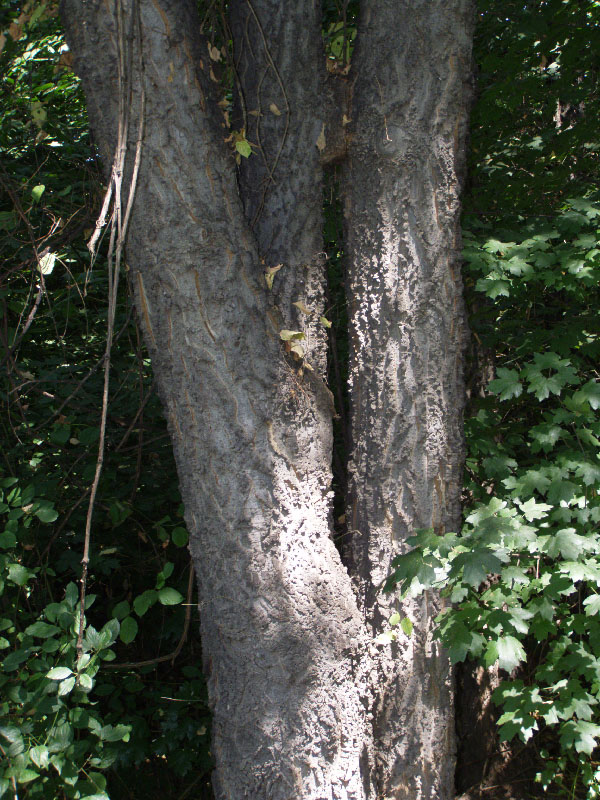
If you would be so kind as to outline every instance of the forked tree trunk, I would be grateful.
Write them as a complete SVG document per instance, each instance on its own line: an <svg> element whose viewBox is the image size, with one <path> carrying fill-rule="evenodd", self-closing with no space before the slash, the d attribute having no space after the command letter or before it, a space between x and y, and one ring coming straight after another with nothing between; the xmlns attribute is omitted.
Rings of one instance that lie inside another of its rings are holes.
<svg viewBox="0 0 600 800"><path fill-rule="evenodd" d="M172 436L199 587L203 648L214 721L215 789L218 800L360 800L453 797L454 744L451 679L447 658L433 646L428 632L437 601L410 611L416 635L389 648L374 642L394 604L377 592L394 556L415 527L456 527L461 463L463 315L458 264L458 200L469 92L471 0L364 3L352 75L339 91L326 76L320 38L320 5L312 0L233 0L228 9L240 90L235 112L256 150L237 175L210 74L211 60L192 0L122 0L122 37L115 22L116 0L63 0L62 15L88 99L91 124L106 164L112 160L117 130L117 52L125 48L132 152L144 88L145 116L141 162L127 244L129 275ZM331 537L332 397L325 383L327 334L319 319L324 310L325 276L321 230L322 162L344 157L352 355L352 477L349 516L353 532L351 564L343 565ZM280 331L303 331L303 359L286 352ZM264 274L279 265L270 290ZM339 145L350 141L348 156Z"/></svg>

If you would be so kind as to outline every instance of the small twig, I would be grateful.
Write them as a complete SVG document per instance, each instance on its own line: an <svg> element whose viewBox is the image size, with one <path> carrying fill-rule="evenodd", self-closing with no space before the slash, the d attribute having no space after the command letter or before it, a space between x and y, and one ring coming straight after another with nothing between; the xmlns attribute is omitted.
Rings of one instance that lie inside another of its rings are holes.
<svg viewBox="0 0 600 800"><path fill-rule="evenodd" d="M23 329L14 343L11 349L12 353L14 351L29 329L37 312L43 295L43 289L40 281L34 303L24 325Z"/></svg>
<svg viewBox="0 0 600 800"><path fill-rule="evenodd" d="M183 800L188 797L191 791L196 785L204 776L202 773L195 778L192 782L183 792L179 797L179 800Z"/></svg>
<svg viewBox="0 0 600 800"><path fill-rule="evenodd" d="M150 389L144 398L134 417L114 451L115 453L120 451L127 440L138 420L142 414L148 402L153 395L153 390Z"/></svg>
<svg viewBox="0 0 600 800"><path fill-rule="evenodd" d="M151 444L169 439L170 435L168 432L145 441L145 447L147 447ZM128 453L132 451L137 449L138 445L139 444L135 444L125 448L121 451L124 453Z"/></svg>

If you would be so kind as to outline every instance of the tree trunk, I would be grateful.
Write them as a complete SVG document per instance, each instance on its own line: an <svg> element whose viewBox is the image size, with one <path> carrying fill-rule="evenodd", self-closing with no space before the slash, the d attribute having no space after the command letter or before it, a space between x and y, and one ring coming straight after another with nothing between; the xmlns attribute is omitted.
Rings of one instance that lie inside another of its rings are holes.
<svg viewBox="0 0 600 800"><path fill-rule="evenodd" d="M71 48L87 94L91 124L106 165L112 161L119 121L130 121L129 150L133 154L139 116L145 115L141 161L127 243L129 276L172 437L199 588L203 649L214 721L215 793L222 800L374 800L378 798L451 798L454 751L451 681L446 657L433 646L428 631L436 600L409 612L417 628L413 639L390 648L373 642L394 605L377 591L401 542L418 526L456 527L461 466L462 358L464 327L458 272L458 200L468 96L471 2L380 2L362 12L352 108L333 104L346 90L334 91L324 73L318 7L314 0L236 0L228 5L239 91L235 112L256 152L235 173L234 153L218 107L209 51L192 0L106 0L63 0L62 11ZM332 395L326 385L326 329L318 322L324 307L325 270L321 232L322 166L347 119L350 147L346 171L353 432L351 515L354 534L351 563L344 567L331 538ZM281 330L303 332L297 356L285 349ZM117 67L131 87L119 114ZM132 174L132 154L124 178Z"/></svg>
<svg viewBox="0 0 600 800"><path fill-rule="evenodd" d="M352 440L348 517L352 531L352 571L369 631L375 635L395 609L415 625L411 638L401 634L395 647L379 651L377 691L373 708L378 788L385 797L445 797L452 794L454 739L451 668L447 657L431 638L431 622L440 610L437 597L397 608L397 600L378 591L390 571L392 558L406 549L403 542L419 528L457 531L460 524L460 498L463 457L462 415L464 402L463 360L466 332L460 272L459 193L463 177L473 11L470 0L429 0L410 4L391 1L363 5L359 30L363 32L353 62L356 78L353 91L351 141L345 175L349 315Z"/></svg>

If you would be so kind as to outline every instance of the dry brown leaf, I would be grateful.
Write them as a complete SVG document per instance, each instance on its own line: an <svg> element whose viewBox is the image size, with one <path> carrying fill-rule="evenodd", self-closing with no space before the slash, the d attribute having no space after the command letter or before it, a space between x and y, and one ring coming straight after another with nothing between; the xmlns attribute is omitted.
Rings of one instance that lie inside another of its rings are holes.
<svg viewBox="0 0 600 800"><path fill-rule="evenodd" d="M325 129L325 124L323 123L320 133L317 139L316 144L317 147L321 152L326 148Z"/></svg>

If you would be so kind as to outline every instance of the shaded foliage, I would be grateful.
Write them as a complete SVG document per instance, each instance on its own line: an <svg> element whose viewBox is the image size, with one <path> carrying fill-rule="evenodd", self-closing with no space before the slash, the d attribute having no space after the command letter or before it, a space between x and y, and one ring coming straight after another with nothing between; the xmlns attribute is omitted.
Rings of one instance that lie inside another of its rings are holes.
<svg viewBox="0 0 600 800"><path fill-rule="evenodd" d="M73 76L54 5L15 3L1 26L9 32L0 55L1 86L0 255L4 264L0 288L2 349L0 503L3 531L0 535L0 644L3 654L0 744L4 755L0 791L25 797L140 797L162 790L182 796L190 788L201 797L211 767L207 702L197 637L186 634L197 629L185 528L168 436L135 320L124 291L118 304L105 463L94 518L83 657L77 660L78 582L90 486L96 466L107 310L104 246L92 270L85 242L93 230L102 195L101 178L89 139L85 107L78 80ZM183 645L176 658L156 661L175 651Z"/></svg>

